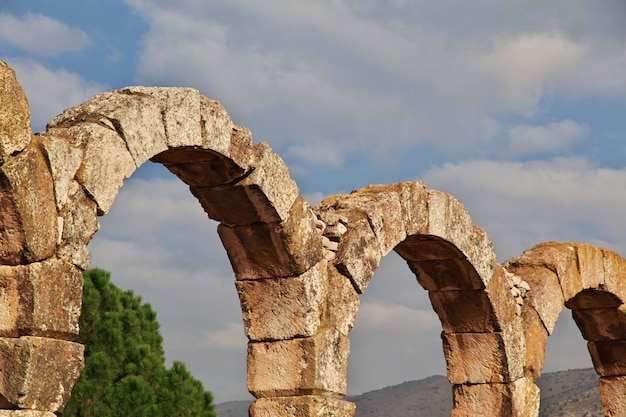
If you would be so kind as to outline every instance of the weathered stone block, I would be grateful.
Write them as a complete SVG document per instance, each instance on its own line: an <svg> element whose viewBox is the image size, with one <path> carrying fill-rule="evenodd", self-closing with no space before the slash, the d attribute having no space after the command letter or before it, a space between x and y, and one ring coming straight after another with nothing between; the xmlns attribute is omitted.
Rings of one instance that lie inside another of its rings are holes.
<svg viewBox="0 0 626 417"><path fill-rule="evenodd" d="M325 318L324 322L330 327L334 327L346 337L348 334L353 327L360 303L359 296L350 280L344 275L340 273L333 266L329 266L328 270L329 288L326 299Z"/></svg>
<svg viewBox="0 0 626 417"><path fill-rule="evenodd" d="M428 190L428 199L429 218L428 223L428 234L438 236L451 242L465 255L481 277L486 286L492 276L496 261L492 243L482 229L474 226L468 213L461 203L452 196L436 190Z"/></svg>
<svg viewBox="0 0 626 417"><path fill-rule="evenodd" d="M327 283L327 261L322 261L308 271L297 277L239 281L235 282L239 296L246 334L251 341L276 340L313 336L318 331L324 307L324 303L329 289Z"/></svg>
<svg viewBox="0 0 626 417"><path fill-rule="evenodd" d="M393 249L397 244L405 239L407 226L400 198L402 187L401 183L391 185L372 185L354 191L348 195L339 196L332 205L334 210L341 212L350 211L359 211L366 215L371 228L378 241L380 251L383 256ZM322 205L328 204L333 198L325 200Z"/></svg>
<svg viewBox="0 0 626 417"><path fill-rule="evenodd" d="M321 233L316 227L315 217L302 197L295 200L289 217L281 223L256 223L246 226L230 227L222 224L218 225L218 233L227 252L237 279L248 279L286 277L300 275L324 258L324 250Z"/></svg>
<svg viewBox="0 0 626 417"><path fill-rule="evenodd" d="M0 395L10 404L16 408L37 410L53 412L62 411L69 397L74 384L83 368L83 345L66 341L29 336L16 339L0 338L0 367L3 371L0 380Z"/></svg>
<svg viewBox="0 0 626 417"><path fill-rule="evenodd" d="M21 151L30 143L32 134L30 122L30 109L25 95L16 78L14 71L4 62L0 60L0 165L2 165L10 155Z"/></svg>
<svg viewBox="0 0 626 417"><path fill-rule="evenodd" d="M56 247L58 237L57 216L52 177L48 168L48 163L37 143L34 141L19 154L8 159L0 169L0 238L0 264L15 265L24 262L35 262L49 257L53 254Z"/></svg>
<svg viewBox="0 0 626 417"><path fill-rule="evenodd" d="M524 376L534 380L540 376L543 366L545 358L546 350L545 351L548 336L548 332L538 314L532 307L525 305L522 310L522 315L524 326L524 336L526 349L525 354Z"/></svg>
<svg viewBox="0 0 626 417"><path fill-rule="evenodd" d="M55 413L45 411L29 410L0 410L0 417L56 417Z"/></svg>
<svg viewBox="0 0 626 417"><path fill-rule="evenodd" d="M230 159L213 151L204 149L186 147L184 148L175 148L161 153L150 159L154 162L161 163L184 182L193 187L211 187L233 183L244 176L245 172L245 168L236 164Z"/></svg>
<svg viewBox="0 0 626 417"><path fill-rule="evenodd" d="M584 290L580 292L572 298L566 301L565 305L569 308L575 310L605 308L617 308L623 303L618 297L611 293L600 290L590 289L588 290Z"/></svg>
<svg viewBox="0 0 626 417"><path fill-rule="evenodd" d="M342 223L347 227L347 231L341 237L336 253L334 262L338 271L348 277L353 283L358 293L364 292L380 262L382 256L378 239L372 229L366 215L359 210L351 211L333 211L331 199L336 196L328 199L317 205L314 209L326 224L333 224Z"/></svg>
<svg viewBox="0 0 626 417"><path fill-rule="evenodd" d="M60 259L68 261L82 269L87 269L89 265L90 257L87 246L93 236L99 228L97 216L97 206L95 202L85 194L84 190L77 181L72 181L69 186L68 193L68 198L72 203L65 206L61 211L61 221L62 230L60 234L60 241L58 246L57 255Z"/></svg>
<svg viewBox="0 0 626 417"><path fill-rule="evenodd" d="M432 305L440 320L445 333L486 333L502 330L494 313L493 307L487 293L483 290L452 290L450 291L429 291L429 295Z"/></svg>
<svg viewBox="0 0 626 417"><path fill-rule="evenodd" d="M349 352L349 339L335 329L326 329L312 337L270 342L248 342L248 388L251 394L257 398L305 395L321 395L344 396L346 391L346 375Z"/></svg>
<svg viewBox="0 0 626 417"><path fill-rule="evenodd" d="M57 137L52 134L46 134L45 132L40 136L43 149L49 162L51 172L54 183L54 189L56 200L57 208L60 212L68 201L70 186L83 160L84 152L82 146L77 146L73 144L65 137ZM74 202L70 199L69 201Z"/></svg>
<svg viewBox="0 0 626 417"><path fill-rule="evenodd" d="M200 98L200 127L201 131L202 147L206 149L210 149L228 157L237 157L237 153L233 153L233 130L237 127L233 123L228 113L220 103L214 100L211 100L201 95ZM170 147L174 147L174 143L172 139L168 137L168 143ZM189 146L189 144L184 145Z"/></svg>
<svg viewBox="0 0 626 417"><path fill-rule="evenodd" d="M437 236L429 235L416 234L409 236L403 241L397 245L394 249L402 258L408 261L436 261L458 259L462 260L466 258L465 256L458 248L448 241ZM480 288L484 288L482 282ZM462 289L460 288L449 288L452 289Z"/></svg>
<svg viewBox="0 0 626 417"><path fill-rule="evenodd" d="M350 402L331 397L304 395L305 396L287 397L261 398L254 401L250 407L249 412L250 417L353 417L356 408L355 404Z"/></svg>
<svg viewBox="0 0 626 417"><path fill-rule="evenodd" d="M430 291L465 290L478 290L484 288L484 283L471 264L464 258L454 258L456 259L413 261L408 261L409 268L415 273L418 281L423 288Z"/></svg>
<svg viewBox="0 0 626 417"><path fill-rule="evenodd" d="M579 309L572 310L572 315L582 334L585 340L592 341L626 340L626 315L622 308L617 308Z"/></svg>
<svg viewBox="0 0 626 417"><path fill-rule="evenodd" d="M50 337L71 340L79 333L79 319L81 308L83 278L80 269L70 264L53 258L39 263L34 263L24 266L16 266L12 267L0 266L0 299L5 301L3 312L0 316L0 335L14 337L24 335Z"/></svg>
<svg viewBox="0 0 626 417"><path fill-rule="evenodd" d="M604 416L609 417L620 417L626 415L626 397L623 392L626 392L626 376L612 376L610 377L603 377L599 378L600 391L602 399Z"/></svg>
<svg viewBox="0 0 626 417"><path fill-rule="evenodd" d="M93 123L83 124L84 134L90 138L85 145L85 154L82 164L77 172L76 179L85 189L97 204L99 214L107 213L125 179L129 177L135 170L136 166L126 144L114 129Z"/></svg>
<svg viewBox="0 0 626 417"><path fill-rule="evenodd" d="M539 389L534 383L532 379L521 378L513 382L505 384L495 383L491 384L457 385L453 386L453 395L454 407L451 413L451 417L529 417L538 415L540 396Z"/></svg>
<svg viewBox="0 0 626 417"><path fill-rule="evenodd" d="M604 289L608 292L615 294L622 301L626 302L626 260L620 255L613 251L602 249L603 256L604 278Z"/></svg>
<svg viewBox="0 0 626 417"><path fill-rule="evenodd" d="M550 335L562 310L564 305L564 299L560 283L558 277L554 271L542 266L518 266L512 265L506 269L528 283L531 289L526 295L526 303L529 303L539 315Z"/></svg>
<svg viewBox="0 0 626 417"><path fill-rule="evenodd" d="M521 319L518 319L502 332L482 333L456 333L450 334L442 333L444 356L446 360L448 378L452 384L477 384L510 382L523 376L525 345L523 338L519 336L523 333Z"/></svg>
<svg viewBox="0 0 626 417"><path fill-rule="evenodd" d="M575 245L578 261L578 268L581 279L582 287L583 290L590 289L600 289L604 283L604 270L603 253L601 249L591 245L583 243L575 243Z"/></svg>
<svg viewBox="0 0 626 417"><path fill-rule="evenodd" d="M517 266L537 266L546 268L556 273L560 282L564 298L566 302L583 290L583 286L578 269L578 259L575 246L571 244L550 241L539 244L525 251L519 256L506 261L503 265L507 270Z"/></svg>
<svg viewBox="0 0 626 417"><path fill-rule="evenodd" d="M605 341L588 341L588 347L596 372L601 376L615 376L626 375L626 340L609 340Z"/></svg>

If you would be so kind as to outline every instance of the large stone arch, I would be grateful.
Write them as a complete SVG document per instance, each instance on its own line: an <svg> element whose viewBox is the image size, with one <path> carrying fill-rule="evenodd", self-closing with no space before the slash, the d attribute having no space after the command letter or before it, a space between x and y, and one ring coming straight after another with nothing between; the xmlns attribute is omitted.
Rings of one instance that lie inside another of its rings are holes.
<svg viewBox="0 0 626 417"><path fill-rule="evenodd" d="M593 364L599 377L604 412L606 416L626 416L626 321L626 260L615 252L583 243L544 242L533 247L519 256L505 262L507 269L531 285L523 309L527 349L525 373L531 380L539 377L545 356L545 345L564 306L571 309L573 317L587 343Z"/></svg>
<svg viewBox="0 0 626 417"><path fill-rule="evenodd" d="M363 293L382 257L394 249L405 260L421 285L428 291L431 302L442 323L442 339L449 381L453 384L454 408L451 416L497 415L502 416L529 416L538 414L539 392L533 380L524 376L525 347L521 307L527 286L496 263L492 243L482 228L475 226L463 205L452 196L436 190L428 190L423 183L410 182L390 185L374 185L356 190L350 194L330 197L313 208L327 226L324 233L336 246L330 274L340 275L351 282L356 293ZM340 323L343 331L350 329L357 309L346 302L333 304L331 316L349 318ZM348 305L348 310L340 313Z"/></svg>

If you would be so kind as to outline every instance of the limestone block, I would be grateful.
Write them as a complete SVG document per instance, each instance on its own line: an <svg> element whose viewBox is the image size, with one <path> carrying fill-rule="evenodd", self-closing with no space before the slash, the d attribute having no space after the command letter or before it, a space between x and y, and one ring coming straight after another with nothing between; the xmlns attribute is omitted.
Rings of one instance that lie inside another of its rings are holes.
<svg viewBox="0 0 626 417"><path fill-rule="evenodd" d="M524 305L522 311L522 315L524 326L524 335L526 350L524 370L524 375L533 380L539 377L545 360L546 348L548 333L537 312L531 306Z"/></svg>
<svg viewBox="0 0 626 417"><path fill-rule="evenodd" d="M327 280L327 261L322 261L308 271L297 277L239 281L235 282L239 296L246 334L251 341L276 340L313 336L319 328L325 300L328 291Z"/></svg>
<svg viewBox="0 0 626 417"><path fill-rule="evenodd" d="M360 303L360 298L349 278L340 273L332 266L328 267L329 290L326 299L325 319L328 326L335 328L344 335L347 336L350 331L353 327Z"/></svg>
<svg viewBox="0 0 626 417"><path fill-rule="evenodd" d="M222 224L218 225L218 233L227 252L237 279L247 279L287 277L300 275L324 258L324 251L321 233L317 228L315 218L304 199L300 197L295 201L289 217L281 223L255 223L250 225L230 227Z"/></svg>
<svg viewBox="0 0 626 417"><path fill-rule="evenodd" d="M398 192L402 210L402 214L405 226L404 228L407 236L426 232L428 225L428 204L427 206L428 196L424 182L404 182L397 185L399 188Z"/></svg>
<svg viewBox="0 0 626 417"><path fill-rule="evenodd" d="M604 286L605 290L614 294L622 301L626 301L626 260L621 256L615 252L606 249L602 249L603 256L604 276Z"/></svg>
<svg viewBox="0 0 626 417"><path fill-rule="evenodd" d="M75 177L97 204L99 214L107 214L124 180L132 174L136 168L135 164L124 141L114 130L94 123L82 125L85 130L84 134L88 135L89 139L85 145L85 153L83 161Z"/></svg>
<svg viewBox="0 0 626 417"><path fill-rule="evenodd" d="M606 308L617 308L623 303L619 298L612 293L600 290L595 290L583 290L564 304L569 308L575 310L589 309Z"/></svg>
<svg viewBox="0 0 626 417"><path fill-rule="evenodd" d="M88 243L99 228L99 224L97 218L97 206L95 202L85 194L84 190L77 181L72 181L69 186L68 193L70 204L65 205L61 211L62 229L57 254L59 258L70 262L76 265L83 270L88 268L90 259L89 252L87 248Z"/></svg>
<svg viewBox="0 0 626 417"><path fill-rule="evenodd" d="M612 376L610 377L603 377L599 378L600 391L602 399L604 416L609 417L620 417L626 415L626 397L623 392L626 392L626 376Z"/></svg>
<svg viewBox="0 0 626 417"><path fill-rule="evenodd" d="M250 417L353 417L356 408L355 404L350 402L331 397L304 395L303 396L287 397L259 398L250 405L249 413Z"/></svg>
<svg viewBox="0 0 626 417"><path fill-rule="evenodd" d="M505 270L500 264L495 264L493 271L493 276L486 287L485 291L489 299L490 304L493 308L493 312L497 324L496 328L502 330L521 317L521 306L518 304L520 300L512 293L514 284L509 279Z"/></svg>
<svg viewBox="0 0 626 417"><path fill-rule="evenodd" d="M454 333L450 334L442 333L444 356L446 360L448 380L454 384L475 384L508 382L519 378L523 375L525 343L522 337L523 331L521 319L515 321L503 331L488 333Z"/></svg>
<svg viewBox="0 0 626 417"><path fill-rule="evenodd" d="M564 305L564 297L558 277L554 271L542 266L520 266L512 265L506 269L516 275L529 284L531 289L526 295L526 303L529 303L539 315L550 335L552 332Z"/></svg>
<svg viewBox="0 0 626 417"><path fill-rule="evenodd" d="M624 304L621 307L615 308L579 309L572 310L572 315L582 334L585 340L591 341L622 340L626 340L626 315L624 311Z"/></svg>
<svg viewBox="0 0 626 417"><path fill-rule="evenodd" d="M400 198L402 187L399 183L390 185L372 185L354 191L348 195L328 199L321 204L326 205L332 201L332 208L340 212L347 211L360 211L366 215L373 232L377 238L380 251L383 257L398 244L406 238L406 222Z"/></svg>
<svg viewBox="0 0 626 417"><path fill-rule="evenodd" d="M575 246L571 244L550 241L539 244L525 251L519 256L506 261L503 265L508 270L515 266L537 266L544 267L555 272L559 278L564 298L566 302L579 293L583 288L581 278L578 269L578 259Z"/></svg>
<svg viewBox="0 0 626 417"><path fill-rule="evenodd" d="M359 210L341 210L335 211L331 199L342 197L337 196L327 199L313 208L325 224L333 224L342 223L348 230L341 236L334 260L335 266L339 272L350 278L358 293L363 293L379 264L382 257L378 240L370 225L367 215Z"/></svg>
<svg viewBox="0 0 626 417"><path fill-rule="evenodd" d="M626 340L608 340L604 341L588 341L588 347L596 372L601 376L615 376L626 375Z"/></svg>
<svg viewBox="0 0 626 417"><path fill-rule="evenodd" d="M202 142L202 147L206 149L210 149L228 157L235 156L231 151L232 147L232 139L234 126L230 117L224 108L219 102L200 96L200 123ZM170 138L169 146L173 148L173 143Z"/></svg>
<svg viewBox="0 0 626 417"><path fill-rule="evenodd" d="M157 94L159 89L153 89L142 87L131 87L121 90L99 94L90 100L75 107L66 110L48 123L47 130L53 130L57 128L68 129L72 136L79 138L81 143L89 143L95 140L99 141L108 136L97 132L98 128L105 129L119 136L122 141L124 149L133 162L134 168L138 167L149 158L167 149L165 128L163 118L166 108L165 97L154 97L150 92Z"/></svg>
<svg viewBox="0 0 626 417"><path fill-rule="evenodd" d="M436 190L428 190L428 197L428 234L438 236L449 241L462 251L476 270L486 285L492 276L495 263L495 253L492 243L482 229L474 226L468 213L461 203L452 196Z"/></svg>
<svg viewBox="0 0 626 417"><path fill-rule="evenodd" d="M5 398L7 402L16 408L37 410L51 412L62 411L70 395L75 382L78 378L83 367L83 345L66 341L29 336L16 339L0 338L0 367L3 371L0 381L0 395Z"/></svg>
<svg viewBox="0 0 626 417"><path fill-rule="evenodd" d="M56 200L57 208L60 212L68 201L70 185L74 178L82 162L84 154L83 148L75 145L65 138L55 136L44 132L40 136L43 149L49 162L51 172L54 183L54 189Z"/></svg>
<svg viewBox="0 0 626 417"><path fill-rule="evenodd" d="M429 295L432 305L440 320L445 333L487 333L501 330L501 328L488 295L484 290L451 290L449 291L429 291Z"/></svg>
<svg viewBox="0 0 626 417"><path fill-rule="evenodd" d="M591 245L583 243L575 243L574 246L575 246L578 259L578 267L583 290L590 289L600 289L604 283L604 271L603 252L601 249Z"/></svg>
<svg viewBox="0 0 626 417"><path fill-rule="evenodd" d="M321 395L344 396L346 391L346 375L349 352L349 339L335 329L326 329L312 337L270 342L248 342L248 388L251 394L257 398L304 395Z"/></svg>
<svg viewBox="0 0 626 417"><path fill-rule="evenodd" d="M255 161L255 165L237 183L212 187L192 186L191 191L200 202L209 217L226 225L233 226L249 225L260 222L267 223L279 222L286 219L293 204L298 197L298 189L294 181L290 178L284 162L268 148L262 148L261 156Z"/></svg>
<svg viewBox="0 0 626 417"><path fill-rule="evenodd" d="M513 382L505 384L494 383L490 384L458 385L453 386L453 397L454 407L451 413L451 417L529 417L538 415L540 396L539 389L534 383L532 379L521 378Z"/></svg>
<svg viewBox="0 0 626 417"><path fill-rule="evenodd" d="M415 273L418 281L423 288L430 291L463 290L478 290L484 288L484 283L471 264L464 258L455 258L457 259L413 261L409 261L408 264L411 271Z"/></svg>
<svg viewBox="0 0 626 417"><path fill-rule="evenodd" d="M68 263L53 258L48 260L23 266L16 266L12 267L0 266L0 298L5 301L0 323L0 335L14 337L20 335L51 337L68 340L72 340L79 332L79 318L81 309L82 289L83 278L82 273L78 268Z"/></svg>
<svg viewBox="0 0 626 417"><path fill-rule="evenodd" d="M211 187L233 183L244 176L245 172L245 168L238 165L229 158L210 150L197 148L183 147L185 148L174 148L159 154L150 159L154 162L161 163L184 182L193 187Z"/></svg>
<svg viewBox="0 0 626 417"><path fill-rule="evenodd" d="M14 71L4 62L0 59L0 166L4 163L9 156L21 151L30 143L32 134L30 122L30 109L25 95L21 87L16 78Z"/></svg>
<svg viewBox="0 0 626 417"><path fill-rule="evenodd" d="M403 241L397 245L394 249L402 258L408 261L438 261L456 259L464 260L466 257L458 248L448 241L438 236L421 234L415 234L409 236ZM485 288L482 282L478 288Z"/></svg>
<svg viewBox="0 0 626 417"><path fill-rule="evenodd" d="M19 154L8 159L0 169L0 235L0 263L13 265L25 262L34 262L50 257L53 253L56 247L58 237L57 216L52 177L49 170L47 161L37 144L34 140L26 149Z"/></svg>
<svg viewBox="0 0 626 417"><path fill-rule="evenodd" d="M29 410L0 410L0 417L56 417L55 413L45 411Z"/></svg>

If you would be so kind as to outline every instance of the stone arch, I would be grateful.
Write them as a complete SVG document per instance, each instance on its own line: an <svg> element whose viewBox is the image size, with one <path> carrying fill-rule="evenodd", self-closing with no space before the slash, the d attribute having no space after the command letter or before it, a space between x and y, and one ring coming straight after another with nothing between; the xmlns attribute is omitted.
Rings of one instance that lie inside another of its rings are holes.
<svg viewBox="0 0 626 417"><path fill-rule="evenodd" d="M506 268L531 285L523 309L525 335L527 347L525 374L532 379L539 377L545 356L545 345L548 337L552 332L561 310L565 307L571 309L573 317L587 343L593 364L599 376L600 388L605 416L621 416L626 414L626 400L623 394L626 389L626 302L626 260L615 252L583 243L544 242L533 247L519 256L505 262Z"/></svg>
<svg viewBox="0 0 626 417"><path fill-rule="evenodd" d="M248 130L234 125L221 105L202 96L193 89L132 87L99 95L87 102L67 110L48 123L45 133L31 135L28 104L13 72L1 62L0 96L4 112L6 103L15 103L8 117L0 118L0 282L0 298L4 302L0 318L0 415L50 416L62 409L82 368L82 346L70 341L78 334L83 270L89 264L87 244L98 228L97 216L106 214L124 180L138 167L149 159L163 164L186 183L211 218L220 222L218 233L227 251L237 280L244 282L260 282L315 273L325 256L320 223L299 192L284 163L265 143L253 144ZM247 331L254 342L255 332ZM284 332L271 338L286 337Z"/></svg>
<svg viewBox="0 0 626 417"><path fill-rule="evenodd" d="M381 258L394 249L405 260L421 285L428 291L431 302L442 323L442 337L448 377L453 386L454 408L451 416L499 415L504 416L529 416L538 414L539 392L532 379L524 377L525 347L521 306L526 285L496 263L492 244L484 230L474 225L464 206L452 196L436 190L428 190L423 183L410 182L390 185L374 185L353 191L350 195L331 196L313 208L326 226L324 234L332 243L335 256L331 263L331 275L339 275L350 281L356 294L364 292ZM331 316L342 319L333 324L346 335L352 325L358 301L353 303L337 303L329 307Z"/></svg>

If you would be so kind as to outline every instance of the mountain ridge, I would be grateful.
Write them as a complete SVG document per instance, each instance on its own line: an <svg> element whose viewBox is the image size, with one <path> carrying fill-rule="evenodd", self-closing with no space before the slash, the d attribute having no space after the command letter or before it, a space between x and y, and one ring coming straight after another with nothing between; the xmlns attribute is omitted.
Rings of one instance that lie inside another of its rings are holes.
<svg viewBox="0 0 626 417"><path fill-rule="evenodd" d="M360 394L344 397L358 406L354 417L449 417L452 406L452 397L451 386L445 376L434 375L415 381L409 381ZM546 373L536 381L541 390L541 403L539 417L603 417L597 374L592 368L586 368ZM231 401L216 405L219 417L247 417L250 401Z"/></svg>

